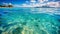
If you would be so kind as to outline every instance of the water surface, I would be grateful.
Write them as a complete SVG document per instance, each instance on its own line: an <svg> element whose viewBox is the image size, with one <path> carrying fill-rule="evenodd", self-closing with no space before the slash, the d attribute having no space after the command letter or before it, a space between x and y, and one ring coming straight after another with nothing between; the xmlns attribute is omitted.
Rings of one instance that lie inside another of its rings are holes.
<svg viewBox="0 0 60 34"><path fill-rule="evenodd" d="M0 34L60 34L60 8L0 8Z"/></svg>

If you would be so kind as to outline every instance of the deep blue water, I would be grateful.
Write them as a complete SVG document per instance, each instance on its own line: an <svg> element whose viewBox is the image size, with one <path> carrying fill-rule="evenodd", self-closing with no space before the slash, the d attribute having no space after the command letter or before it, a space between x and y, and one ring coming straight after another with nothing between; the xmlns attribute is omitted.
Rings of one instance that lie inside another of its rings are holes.
<svg viewBox="0 0 60 34"><path fill-rule="evenodd" d="M60 8L0 8L0 34L60 34Z"/></svg>

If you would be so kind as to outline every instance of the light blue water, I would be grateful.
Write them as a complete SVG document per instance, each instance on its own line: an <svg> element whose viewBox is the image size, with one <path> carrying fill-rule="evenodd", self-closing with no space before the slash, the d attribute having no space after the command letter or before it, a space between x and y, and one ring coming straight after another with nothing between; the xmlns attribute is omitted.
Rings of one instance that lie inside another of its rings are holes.
<svg viewBox="0 0 60 34"><path fill-rule="evenodd" d="M60 8L0 8L0 34L60 34Z"/></svg>

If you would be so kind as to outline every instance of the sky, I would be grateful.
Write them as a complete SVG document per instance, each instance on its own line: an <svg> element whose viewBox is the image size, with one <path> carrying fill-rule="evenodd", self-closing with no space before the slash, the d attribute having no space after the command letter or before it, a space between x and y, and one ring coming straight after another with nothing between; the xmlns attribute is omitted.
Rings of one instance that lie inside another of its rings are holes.
<svg viewBox="0 0 60 34"><path fill-rule="evenodd" d="M4 3L2 2L9 3L18 4L25 3L25 1L30 1L28 0L0 0L0 3Z"/></svg>
<svg viewBox="0 0 60 34"><path fill-rule="evenodd" d="M50 2L56 2L60 1L60 0L0 0L0 5L3 5L1 4L6 5L13 5L15 7L30 7L41 6L49 4ZM55 3L56 5L57 7L57 3ZM60 8L60 5L58 5L59 6ZM35 1L36 1L36 2L35 3ZM39 3L40 3L40 4L39 5ZM51 4L52 4L53 3L51 3ZM51 5L49 5L49 6L50 6Z"/></svg>
<svg viewBox="0 0 60 34"><path fill-rule="evenodd" d="M31 0L0 0L0 4L4 3L8 3L17 4L21 4L26 2L27 1L31 2L29 1ZM60 0L47 0L50 1L60 1ZM36 0L36 1L37 1L38 0Z"/></svg>

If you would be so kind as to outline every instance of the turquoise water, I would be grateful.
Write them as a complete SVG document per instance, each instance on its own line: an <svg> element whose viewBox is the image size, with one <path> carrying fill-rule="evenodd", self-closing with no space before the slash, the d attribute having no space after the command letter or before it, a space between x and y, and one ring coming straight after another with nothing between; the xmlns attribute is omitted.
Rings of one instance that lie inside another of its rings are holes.
<svg viewBox="0 0 60 34"><path fill-rule="evenodd" d="M0 8L0 34L60 34L60 8Z"/></svg>

